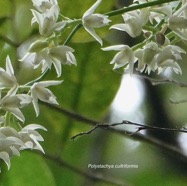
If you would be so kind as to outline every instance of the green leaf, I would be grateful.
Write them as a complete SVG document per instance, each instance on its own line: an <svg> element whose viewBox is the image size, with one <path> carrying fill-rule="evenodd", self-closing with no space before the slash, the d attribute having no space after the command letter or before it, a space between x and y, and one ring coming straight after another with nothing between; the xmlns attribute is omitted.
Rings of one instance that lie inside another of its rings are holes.
<svg viewBox="0 0 187 186"><path fill-rule="evenodd" d="M44 160L40 155L34 154L30 152L22 152L20 157L14 157L11 161L11 166L10 170L6 173L2 179L3 186L47 186L45 185L55 186L55 182L52 174L49 168Z"/></svg>

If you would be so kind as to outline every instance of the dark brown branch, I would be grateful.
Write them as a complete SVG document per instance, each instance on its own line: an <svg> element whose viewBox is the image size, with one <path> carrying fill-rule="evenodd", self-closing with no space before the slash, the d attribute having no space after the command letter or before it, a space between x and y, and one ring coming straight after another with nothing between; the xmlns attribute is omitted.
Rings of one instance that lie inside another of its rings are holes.
<svg viewBox="0 0 187 186"><path fill-rule="evenodd" d="M98 128L104 128L106 129L110 127L114 127L120 125L129 125L138 126L137 130L134 132L133 132L130 134L131 136L138 133L139 132L143 130L154 130L158 131L173 132L178 132L187 133L187 130L186 129L170 128L162 128L154 126L145 125L137 123L132 122L127 120L125 120L120 123L106 124L98 124L90 130L86 132L82 132L70 138L73 140L78 137L83 135L87 135L90 134Z"/></svg>
<svg viewBox="0 0 187 186"><path fill-rule="evenodd" d="M187 99L175 101L170 99L169 102L173 104L176 104L187 103Z"/></svg>
<svg viewBox="0 0 187 186"><path fill-rule="evenodd" d="M134 73L134 75L149 81L152 85L160 85L171 84L181 87L187 87L187 83L182 83L175 80L167 79L159 79L151 78L148 76L136 73ZM121 75L124 75L125 73L117 71L116 69L115 72Z"/></svg>
<svg viewBox="0 0 187 186"><path fill-rule="evenodd" d="M127 130L123 130L116 128L108 127L107 130L120 135L123 136L136 140L143 142L145 142L166 150L181 159L185 162L187 163L187 156L179 149L171 145L164 143L161 141L153 137L149 136L143 135L140 133L134 133L132 136L132 132L131 132ZM50 108L57 111L62 114L66 115L67 117L71 117L71 118L93 126L95 127L97 125L102 123L103 122L96 121L79 114L68 110L61 107L55 105L51 105L47 103L43 103L41 104L45 105Z"/></svg>
<svg viewBox="0 0 187 186"><path fill-rule="evenodd" d="M187 87L187 83L182 83L175 80L165 79L156 79L148 77L149 76L138 75L138 76L147 80L151 82L152 85L156 85L167 84L171 84L176 85L180 87Z"/></svg>
<svg viewBox="0 0 187 186"><path fill-rule="evenodd" d="M108 184L106 185L121 186L126 186L130 184L120 182L120 183L111 179L107 178L105 178L101 175L100 175L89 173L78 168L68 163L62 159L49 154L44 154L44 155L42 154L44 158L51 160L55 162L60 166L68 169L73 172L77 174L79 174L79 175L92 180L102 182Z"/></svg>

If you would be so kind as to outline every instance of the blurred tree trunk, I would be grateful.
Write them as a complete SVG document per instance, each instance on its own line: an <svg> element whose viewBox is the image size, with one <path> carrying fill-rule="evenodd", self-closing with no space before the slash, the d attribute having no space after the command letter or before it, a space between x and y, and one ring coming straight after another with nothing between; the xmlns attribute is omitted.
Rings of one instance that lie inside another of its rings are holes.
<svg viewBox="0 0 187 186"><path fill-rule="evenodd" d="M145 123L151 124L157 127L170 128L175 128L178 124L174 122L171 118L164 105L166 98L169 102L169 99L165 94L167 90L166 87L154 86L147 80L144 81L145 85L145 96L147 100L147 120L145 117ZM163 157L164 162L162 163L166 163L166 165L170 166L183 173L186 174L187 170L187 161L185 160L180 159L176 156L172 156L171 154L166 151L162 149L159 149L160 155L160 157ZM151 130L146 132L147 135L155 138L168 144L178 148L180 149L180 146L178 140L178 135L179 133L170 132L166 132L156 131Z"/></svg>

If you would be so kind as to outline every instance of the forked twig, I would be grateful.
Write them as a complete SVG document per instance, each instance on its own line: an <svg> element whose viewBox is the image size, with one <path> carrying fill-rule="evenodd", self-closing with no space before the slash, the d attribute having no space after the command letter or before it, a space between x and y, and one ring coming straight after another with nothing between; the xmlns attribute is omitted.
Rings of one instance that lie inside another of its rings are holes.
<svg viewBox="0 0 187 186"><path fill-rule="evenodd" d="M91 130L84 132L79 133L76 135L70 138L73 140L78 137L85 135L89 135L90 134L98 128L103 128L107 129L108 128L117 126L122 125L130 125L137 126L137 130L134 132L129 133L129 135L133 135L143 130L154 130L158 131L173 132L178 132L187 133L187 129L185 128L182 129L178 128L165 128L153 126L145 125L137 123L132 122L127 120L123 120L121 123L117 123L109 124L99 123L92 128Z"/></svg>

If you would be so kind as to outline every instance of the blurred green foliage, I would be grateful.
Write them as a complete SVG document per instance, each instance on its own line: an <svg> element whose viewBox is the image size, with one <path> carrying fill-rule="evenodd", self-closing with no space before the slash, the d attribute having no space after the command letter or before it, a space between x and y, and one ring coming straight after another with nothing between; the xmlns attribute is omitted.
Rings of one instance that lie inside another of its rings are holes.
<svg viewBox="0 0 187 186"><path fill-rule="evenodd" d="M102 155L102 160L98 164L137 164L139 169L119 169L103 170L105 176L112 179L117 182L119 180L125 183L133 183L129 185L146 186L165 186L186 185L186 178L176 170L163 163L165 158L156 153L158 149L145 145L139 144L134 150L130 150L129 146L137 146L136 141L126 139L116 134L112 134L107 131L102 130L100 135L97 135L97 131L91 135L79 138L74 141L70 140L71 136L83 131L89 130L90 126L59 113L43 105L40 105L40 116L36 118L32 105L23 111L26 118L26 124L33 123L37 123L42 125L47 128L47 132L40 132L45 140L42 144L46 153L56 157L60 157L71 165L88 173L95 170L88 169L88 164L98 163L94 160L95 153ZM71 66L62 66L62 78L64 81L60 86L50 88L56 96L60 106L96 120L103 120L109 113L111 103L119 87L121 76L112 70L112 66L109 63L115 53L106 53L100 50L100 45L91 38L82 28L75 36L69 46L75 49L75 54L77 61L77 67ZM86 178L76 173L70 168L66 166L62 166L56 162L49 160L38 154L29 151L27 152L22 152L20 157L13 157L11 164L11 169L7 172L7 167L3 166L0 178L0 186L74 186L86 185ZM31 0L7 0L5 1L0 1L0 34L9 38L17 44L21 44L32 37L35 32L36 27L31 27L30 23L32 16L30 10L32 6ZM0 64L4 67L5 58L7 54L13 59L16 75L23 84L26 79L36 78L38 73L22 67L18 63L17 49L7 44L0 38ZM62 15L72 18L81 18L82 14L96 1L90 0L84 1L78 0L59 0ZM96 12L104 13L110 11L115 7L116 1L108 1L104 0ZM52 69L45 79L56 79L56 73ZM107 39L107 28L97 32ZM63 43L71 29L70 27L61 37ZM96 182L95 186L108 186L108 184L100 182Z"/></svg>

